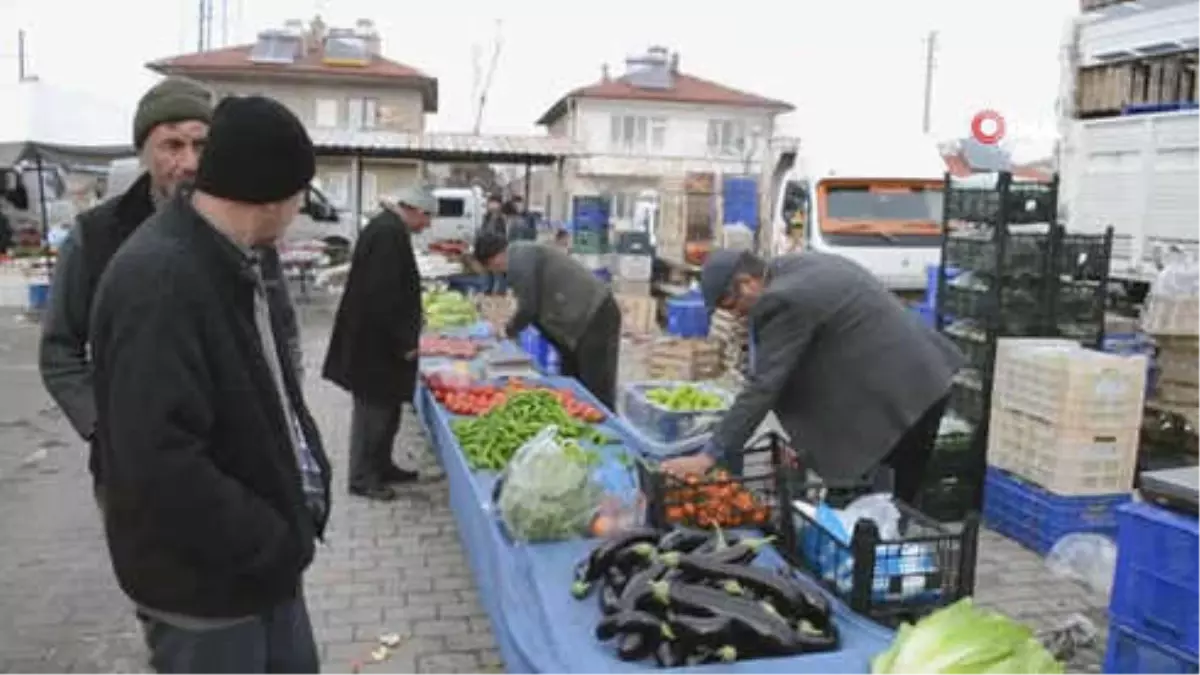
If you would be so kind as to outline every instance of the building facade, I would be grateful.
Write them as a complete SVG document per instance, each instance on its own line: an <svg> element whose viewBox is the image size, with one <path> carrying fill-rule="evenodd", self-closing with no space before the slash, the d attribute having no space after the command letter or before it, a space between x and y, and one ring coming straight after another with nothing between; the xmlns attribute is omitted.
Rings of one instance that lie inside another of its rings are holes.
<svg viewBox="0 0 1200 675"><path fill-rule="evenodd" d="M165 75L182 75L206 84L220 96L262 94L276 99L288 106L310 129L333 129L351 131L425 132L425 115L437 112L438 81L410 66L382 57L382 39L370 21L360 20L353 29L329 28L318 17L307 25L300 21L288 21L282 29L262 31L254 44L176 56L148 63L147 68ZM362 204L374 204L379 197L423 178L422 163L410 160L365 159L363 163ZM317 185L336 206L346 210L354 200L351 162L345 157L318 156Z"/></svg>

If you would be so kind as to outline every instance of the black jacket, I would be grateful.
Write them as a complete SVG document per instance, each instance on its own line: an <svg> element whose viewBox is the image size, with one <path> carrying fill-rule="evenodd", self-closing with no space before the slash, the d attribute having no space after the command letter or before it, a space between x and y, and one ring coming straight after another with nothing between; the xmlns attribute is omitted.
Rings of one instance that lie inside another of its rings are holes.
<svg viewBox="0 0 1200 675"><path fill-rule="evenodd" d="M418 348L422 322L420 278L408 227L396 213L386 209L371 220L359 235L344 292L339 305L323 369L323 376L358 397L382 403L398 403L411 401L416 382L418 360L405 358L406 354Z"/></svg>
<svg viewBox="0 0 1200 675"><path fill-rule="evenodd" d="M295 450L254 322L254 276L238 250L196 213L185 198L177 198L136 231L114 256L100 280L93 306L91 329L98 419L96 441L104 471L100 481L106 497L105 524L112 560L120 584L134 601L149 608L201 617L236 617L257 613L294 596L324 527L306 507ZM322 469L327 497L330 471L315 424L307 409L294 370L283 367L286 390L313 453ZM285 332L276 313L272 316L280 363L287 363Z"/></svg>

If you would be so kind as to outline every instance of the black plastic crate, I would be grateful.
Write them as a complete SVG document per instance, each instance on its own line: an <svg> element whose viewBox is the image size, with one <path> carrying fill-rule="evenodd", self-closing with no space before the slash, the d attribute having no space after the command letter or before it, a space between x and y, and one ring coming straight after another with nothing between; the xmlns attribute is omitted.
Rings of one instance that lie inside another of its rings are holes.
<svg viewBox="0 0 1200 675"><path fill-rule="evenodd" d="M1011 177L998 176L995 187L956 187L951 183L945 193L945 211L948 219L993 225L1002 224L1029 224L1053 222L1056 218L1057 197L1055 185L1046 183L1021 183L1011 182ZM1007 191L1003 188L1006 181L1008 185Z"/></svg>
<svg viewBox="0 0 1200 675"><path fill-rule="evenodd" d="M934 519L943 522L958 522L964 520L971 511L978 510L985 466L982 436L973 430L969 432L956 433L938 436L925 472L926 476L916 506L924 513Z"/></svg>
<svg viewBox="0 0 1200 675"><path fill-rule="evenodd" d="M946 329L945 333L963 354L967 361L966 367L971 368L982 374L990 374L994 364L994 356L992 346L987 342L965 337Z"/></svg>
<svg viewBox="0 0 1200 675"><path fill-rule="evenodd" d="M984 326L996 329L1002 334L1014 336L1032 334L1045 322L1045 290L1043 281L1035 281L1031 283L1006 283L1000 293L999 301L991 288L971 287L958 283L947 284L941 299L941 314L960 320L973 320Z"/></svg>
<svg viewBox="0 0 1200 675"><path fill-rule="evenodd" d="M1063 234L1058 243L1058 251L1056 265L1058 274L1070 279L1099 282L1107 280L1111 254L1108 235L1103 234Z"/></svg>
<svg viewBox="0 0 1200 675"><path fill-rule="evenodd" d="M749 444L735 461L716 468L706 476L683 480L642 463L638 463L641 481L647 500L647 522L654 527L681 525L706 529L718 526L725 529L744 527L759 528L769 532L778 531L780 504L777 493L777 467L794 461L794 455L780 435L769 433ZM738 493L749 495L749 504L735 503ZM729 493L730 497L715 499L719 492ZM724 513L719 519L707 516Z"/></svg>
<svg viewBox="0 0 1200 675"><path fill-rule="evenodd" d="M983 382L979 380L969 383L960 378L952 384L948 406L948 411L956 414L964 420L975 425L979 425L986 419L988 411L983 390Z"/></svg>
<svg viewBox="0 0 1200 675"><path fill-rule="evenodd" d="M946 241L945 260L947 266L985 276L1045 276L1050 270L1050 235L1041 233L1024 233L1010 234L1005 238L1003 258L999 253L999 244L993 230L958 231L948 236Z"/></svg>
<svg viewBox="0 0 1200 675"><path fill-rule="evenodd" d="M979 482L968 475L961 476L943 476L932 480L921 490L919 501L921 511L933 519L943 523L955 523L965 521L971 513L978 510L980 487Z"/></svg>
<svg viewBox="0 0 1200 675"><path fill-rule="evenodd" d="M783 511L780 525L783 554L796 566L804 570L831 592L837 595L855 611L888 625L911 622L973 593L979 519L972 513L958 529L947 526L897 500L893 500L900 514L897 538L883 541L876 523L868 519L857 522L848 542L843 542L827 527L792 506L792 496L786 479L780 481L780 499L790 506ZM809 485L802 494L808 494L821 489L820 483Z"/></svg>

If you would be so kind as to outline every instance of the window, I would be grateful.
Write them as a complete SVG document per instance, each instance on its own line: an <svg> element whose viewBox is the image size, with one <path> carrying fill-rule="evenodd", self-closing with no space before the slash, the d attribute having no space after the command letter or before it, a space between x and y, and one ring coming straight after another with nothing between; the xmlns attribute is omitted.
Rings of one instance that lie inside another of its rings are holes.
<svg viewBox="0 0 1200 675"><path fill-rule="evenodd" d="M708 139L707 143L710 154L717 155L740 155L746 146L746 128L743 122L727 120L710 120L708 124Z"/></svg>
<svg viewBox="0 0 1200 675"><path fill-rule="evenodd" d="M317 99L315 102L315 123L317 127L328 128L335 128L339 126L340 112L340 108L339 101L332 99Z"/></svg>
<svg viewBox="0 0 1200 675"><path fill-rule="evenodd" d="M351 203L350 196L350 181L348 172L322 172L320 179L325 195L331 204L341 209L347 209Z"/></svg>
<svg viewBox="0 0 1200 675"><path fill-rule="evenodd" d="M623 152L637 152L662 151L665 145L666 128L667 124L665 118L621 115L613 115L611 119L611 130L610 137L612 150Z"/></svg>
<svg viewBox="0 0 1200 675"><path fill-rule="evenodd" d="M348 123L350 128L354 130L364 130L377 128L379 121L379 100L372 98L352 98L347 101Z"/></svg>
<svg viewBox="0 0 1200 675"><path fill-rule="evenodd" d="M635 205L638 194L637 192L615 192L611 194L610 216L610 220L633 220L635 213Z"/></svg>
<svg viewBox="0 0 1200 675"><path fill-rule="evenodd" d="M365 212L372 210L378 206L378 181L375 173L368 171L362 171L362 210ZM351 195L351 204L353 200L353 195Z"/></svg>
<svg viewBox="0 0 1200 675"><path fill-rule="evenodd" d="M449 218L450 217L462 217L465 213L465 200L458 198L439 198L437 201L437 217Z"/></svg>

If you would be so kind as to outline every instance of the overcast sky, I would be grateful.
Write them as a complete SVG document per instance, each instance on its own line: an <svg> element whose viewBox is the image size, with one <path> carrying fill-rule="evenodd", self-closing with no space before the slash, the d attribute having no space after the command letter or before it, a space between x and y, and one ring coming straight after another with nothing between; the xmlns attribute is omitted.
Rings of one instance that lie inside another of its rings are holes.
<svg viewBox="0 0 1200 675"><path fill-rule="evenodd" d="M1055 133L1054 103L1059 81L1058 56L1064 25L1077 9L1078 0L842 0L791 2L780 0L693 1L669 0L604 0L600 2L446 0L427 2L368 0L226 0L229 43L250 42L260 28L279 27L286 18L310 18L318 12L332 25L348 25L360 17L373 18L382 34L384 55L439 78L441 111L429 121L438 130L468 130L472 120L473 53L482 51L485 69L499 19L503 45L484 120L485 132L531 133L537 116L568 90L597 80L606 61L619 74L625 57L655 43L680 52L682 71L796 104L798 111L782 121L788 135L846 138L866 128L891 134L918 132L921 122L925 34L939 30L933 109L934 132L940 137L965 136L973 113L991 107L1006 115L1010 136L1030 140L1031 148L1048 148ZM196 50L198 0L0 0L0 79L15 81L17 28L27 30L30 70L46 82L102 96L128 108L156 77L142 66L152 59ZM221 44L221 0L216 0L215 42Z"/></svg>

